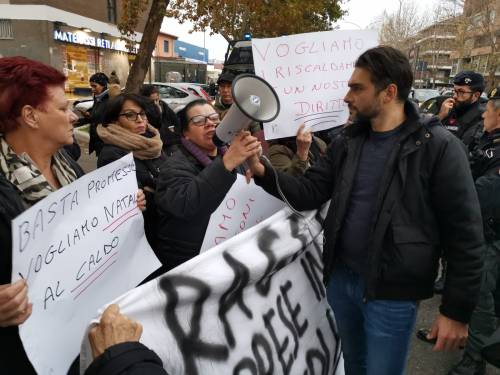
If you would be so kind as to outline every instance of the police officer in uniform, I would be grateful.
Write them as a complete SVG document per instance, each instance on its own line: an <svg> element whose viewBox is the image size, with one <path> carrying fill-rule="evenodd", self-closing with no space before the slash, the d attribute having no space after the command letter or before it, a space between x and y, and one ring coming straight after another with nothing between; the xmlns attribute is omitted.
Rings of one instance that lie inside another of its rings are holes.
<svg viewBox="0 0 500 375"><path fill-rule="evenodd" d="M462 360L450 371L448 375L485 375L485 362L481 355L482 350L488 337L492 335L497 326L497 316L500 311L500 269L500 173L500 87L492 91L483 116L484 124L484 134L471 152L471 166L481 207L486 244L484 258L484 268L480 293L479 301L473 313L469 327L469 334Z"/></svg>
<svg viewBox="0 0 500 375"><path fill-rule="evenodd" d="M453 81L454 87L454 93L452 98L448 98L442 104L438 116L445 127L458 137L468 147L474 139L480 137L482 129L482 115L484 108L480 103L479 98L485 87L484 77L480 74L472 71L463 71L456 75Z"/></svg>

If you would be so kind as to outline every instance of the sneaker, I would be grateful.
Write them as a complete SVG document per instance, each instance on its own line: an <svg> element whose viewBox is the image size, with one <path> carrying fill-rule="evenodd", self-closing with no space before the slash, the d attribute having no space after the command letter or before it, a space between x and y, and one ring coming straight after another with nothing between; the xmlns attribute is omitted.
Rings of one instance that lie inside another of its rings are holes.
<svg viewBox="0 0 500 375"><path fill-rule="evenodd" d="M468 353L464 353L461 361L451 369L448 375L486 375L486 364L484 360L476 360L469 355Z"/></svg>

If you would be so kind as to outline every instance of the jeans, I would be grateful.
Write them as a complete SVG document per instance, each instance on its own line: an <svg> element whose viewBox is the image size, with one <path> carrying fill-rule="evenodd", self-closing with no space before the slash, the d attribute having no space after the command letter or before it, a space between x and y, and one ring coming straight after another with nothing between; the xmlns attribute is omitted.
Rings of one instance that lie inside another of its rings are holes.
<svg viewBox="0 0 500 375"><path fill-rule="evenodd" d="M327 287L327 295L328 301L334 312L342 344L346 375L399 375L404 373L411 335L414 329L416 317L416 301L376 300L364 302L364 294L365 288L363 278L345 265L336 265Z"/></svg>

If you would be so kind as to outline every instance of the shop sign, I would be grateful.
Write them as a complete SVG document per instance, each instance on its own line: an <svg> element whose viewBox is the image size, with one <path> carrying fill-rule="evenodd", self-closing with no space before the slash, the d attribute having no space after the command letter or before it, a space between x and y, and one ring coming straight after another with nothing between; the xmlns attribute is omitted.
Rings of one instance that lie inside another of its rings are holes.
<svg viewBox="0 0 500 375"><path fill-rule="evenodd" d="M54 40L75 44L84 45L100 48L106 49L115 50L126 52L137 53L138 45L130 51L127 47L125 41L119 40L114 41L102 38L97 38L86 33L78 31L76 32L63 31L59 30L54 30Z"/></svg>

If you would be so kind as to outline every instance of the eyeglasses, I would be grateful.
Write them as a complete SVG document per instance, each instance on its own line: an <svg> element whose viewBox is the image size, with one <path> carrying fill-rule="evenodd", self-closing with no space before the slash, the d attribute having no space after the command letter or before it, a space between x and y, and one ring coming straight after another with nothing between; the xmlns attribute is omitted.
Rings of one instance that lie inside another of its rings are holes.
<svg viewBox="0 0 500 375"><path fill-rule="evenodd" d="M129 112L127 112L119 114L119 116L125 116L127 120L132 121L137 121L138 117L140 116L142 120L147 120L147 117L144 111L139 112L139 113L131 111Z"/></svg>
<svg viewBox="0 0 500 375"><path fill-rule="evenodd" d="M466 95L467 94L473 94L473 92L471 91L455 90L453 90L453 93L459 97L462 97Z"/></svg>
<svg viewBox="0 0 500 375"><path fill-rule="evenodd" d="M214 112L206 116L202 115L198 115L194 116L189 120L193 125L198 126L202 126L206 125L207 121L208 120L209 120L214 123L217 124L221 121L220 120L219 114Z"/></svg>

